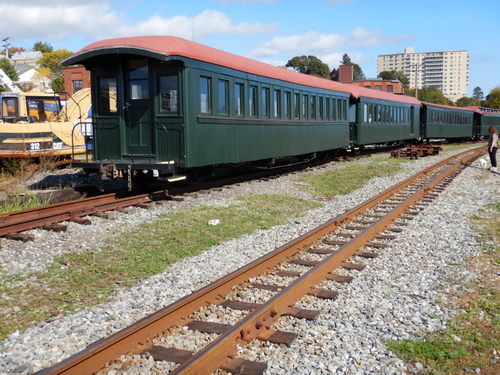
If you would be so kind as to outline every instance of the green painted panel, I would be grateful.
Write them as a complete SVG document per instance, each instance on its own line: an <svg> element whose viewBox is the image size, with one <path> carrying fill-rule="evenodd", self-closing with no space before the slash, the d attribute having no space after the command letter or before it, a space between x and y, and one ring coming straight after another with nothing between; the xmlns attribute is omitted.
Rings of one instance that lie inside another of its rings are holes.
<svg viewBox="0 0 500 375"><path fill-rule="evenodd" d="M463 138L472 137L473 134L472 129L472 124L468 125L461 125L453 124L449 125L445 124L426 124L426 137L431 138Z"/></svg>
<svg viewBox="0 0 500 375"><path fill-rule="evenodd" d="M94 130L94 135L95 145L94 156L96 160L101 160L105 159L112 160L116 160L121 158L120 140L120 117L106 118L94 118L93 120Z"/></svg>
<svg viewBox="0 0 500 375"><path fill-rule="evenodd" d="M301 125L292 123L279 125L261 122L253 124L223 124L207 121L206 123L199 123L189 128L190 135L187 139L187 152L186 167L193 167L211 164L233 163L277 157L298 155L327 150L346 147L349 141L349 128L347 123L331 124L311 124Z"/></svg>
<svg viewBox="0 0 500 375"><path fill-rule="evenodd" d="M409 125L376 123L364 124L358 125L358 144L369 144L396 141L414 138L414 136L411 132L411 126Z"/></svg>
<svg viewBox="0 0 500 375"><path fill-rule="evenodd" d="M160 120L156 124L157 151L157 159L163 161L171 161L173 160L178 161L182 159L183 151L182 137L183 131L182 126L175 126Z"/></svg>

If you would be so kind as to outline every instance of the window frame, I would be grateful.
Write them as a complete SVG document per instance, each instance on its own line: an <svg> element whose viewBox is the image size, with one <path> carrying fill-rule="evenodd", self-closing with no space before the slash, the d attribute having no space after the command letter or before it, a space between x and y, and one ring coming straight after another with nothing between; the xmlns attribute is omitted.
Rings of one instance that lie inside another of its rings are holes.
<svg viewBox="0 0 500 375"><path fill-rule="evenodd" d="M179 95L180 87L180 76L176 73L162 73L157 75L157 88L158 92L157 92L159 103L158 107L159 109L159 113L163 115L168 114L176 115L180 114L181 102L181 96ZM176 95L176 103L177 110L173 111L166 110L163 108L163 104L161 88L162 86L161 81L162 83L162 78L166 78L169 77L175 77L176 79L177 94Z"/></svg>
<svg viewBox="0 0 500 375"><path fill-rule="evenodd" d="M217 115L220 116L229 116L230 112L229 103L229 79L219 78L217 81ZM225 106L221 107L221 83L222 85L223 91L222 91L224 95L223 99L224 105ZM221 108L223 109L221 112Z"/></svg>
<svg viewBox="0 0 500 375"><path fill-rule="evenodd" d="M201 114L210 115L213 113L212 106L212 77L207 76L203 75L200 75L199 80L199 84L200 112ZM203 94L201 85L203 80L205 80L207 84L206 85L207 90L205 103L203 103L203 98L202 96ZM203 111L203 104L206 104L207 110L208 111Z"/></svg>

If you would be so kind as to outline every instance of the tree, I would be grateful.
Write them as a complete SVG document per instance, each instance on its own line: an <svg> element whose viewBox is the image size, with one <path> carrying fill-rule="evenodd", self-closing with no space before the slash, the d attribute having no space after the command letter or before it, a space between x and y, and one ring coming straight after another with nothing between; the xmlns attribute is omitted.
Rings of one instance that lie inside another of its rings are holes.
<svg viewBox="0 0 500 375"><path fill-rule="evenodd" d="M10 61L6 58L2 58L1 60L0 58L0 69L2 69L5 73L12 81L16 81L19 79L18 74L15 68Z"/></svg>
<svg viewBox="0 0 500 375"><path fill-rule="evenodd" d="M500 109L500 86L497 87L493 88L490 92L486 97L486 100L482 102L482 106L490 108Z"/></svg>
<svg viewBox="0 0 500 375"><path fill-rule="evenodd" d="M60 49L50 52L44 53L42 57L38 61L38 62L42 68L46 68L55 73L60 73L62 70L61 62L73 53L65 49Z"/></svg>
<svg viewBox="0 0 500 375"><path fill-rule="evenodd" d="M51 87L54 92L63 92L65 91L64 84L64 77L61 75L58 76L52 80Z"/></svg>
<svg viewBox="0 0 500 375"><path fill-rule="evenodd" d="M436 88L423 88L418 90L418 99L422 101L432 103L446 105L454 106L455 104L449 99L444 96L441 91ZM408 95L415 96L415 89L406 89L405 91Z"/></svg>
<svg viewBox="0 0 500 375"><path fill-rule="evenodd" d="M60 49L50 52L44 53L42 57L38 61L40 68L37 70L40 75L47 77L52 81L51 86L54 91L64 91L64 78L62 72L62 67L61 62L73 53L65 49Z"/></svg>
<svg viewBox="0 0 500 375"><path fill-rule="evenodd" d="M296 56L289 60L285 66L287 67L291 67L298 72L319 77L329 79L330 77L330 70L327 64L323 62L318 58L314 56Z"/></svg>
<svg viewBox="0 0 500 375"><path fill-rule="evenodd" d="M353 65L353 64L350 57L349 57L347 53L346 53L342 56L342 60L339 62L343 65Z"/></svg>
<svg viewBox="0 0 500 375"><path fill-rule="evenodd" d="M384 71L379 74L378 73L378 77L384 80L399 80L406 89L409 85L409 80L407 76L402 72L400 71L392 70L390 71Z"/></svg>
<svg viewBox="0 0 500 375"><path fill-rule="evenodd" d="M479 100L483 100L484 98L484 94L480 87L475 87L473 90L473 95L472 97Z"/></svg>
<svg viewBox="0 0 500 375"><path fill-rule="evenodd" d="M342 60L339 62L343 65L351 65L353 68L353 81L365 80L366 78L361 68L358 64L352 62L351 58L349 57L347 53L346 53L342 56Z"/></svg>
<svg viewBox="0 0 500 375"><path fill-rule="evenodd" d="M475 107L480 106L480 102L479 99L466 97L462 97L456 101L456 105L460 107Z"/></svg>
<svg viewBox="0 0 500 375"><path fill-rule="evenodd" d="M43 53L53 52L53 47L48 43L43 42L41 41L37 41L33 46L33 50L35 51L39 51Z"/></svg>

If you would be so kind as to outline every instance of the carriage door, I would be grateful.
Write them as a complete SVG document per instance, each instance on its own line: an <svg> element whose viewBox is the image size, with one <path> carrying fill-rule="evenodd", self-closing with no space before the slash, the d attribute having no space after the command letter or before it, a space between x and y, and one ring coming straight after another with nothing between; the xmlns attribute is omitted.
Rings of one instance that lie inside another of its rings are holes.
<svg viewBox="0 0 500 375"><path fill-rule="evenodd" d="M410 130L411 134L409 135L414 136L416 135L417 127L419 124L417 123L416 114L416 108L413 106L411 106L410 109L410 114L411 128Z"/></svg>
<svg viewBox="0 0 500 375"><path fill-rule="evenodd" d="M134 59L128 61L128 67L125 72L127 86L124 106L125 110L126 125L125 134L125 153L131 157L144 158L151 158L154 151L153 148L154 141L152 128L150 95L149 84L149 68L147 59Z"/></svg>

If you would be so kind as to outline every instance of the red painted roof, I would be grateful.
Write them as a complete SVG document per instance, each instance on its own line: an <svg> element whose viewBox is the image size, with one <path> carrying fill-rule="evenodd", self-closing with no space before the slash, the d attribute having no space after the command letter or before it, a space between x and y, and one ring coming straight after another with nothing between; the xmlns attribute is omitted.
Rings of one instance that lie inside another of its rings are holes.
<svg viewBox="0 0 500 375"><path fill-rule="evenodd" d="M484 113L491 114L500 115L500 109L496 109L484 107L471 106L466 108L473 110L478 113Z"/></svg>
<svg viewBox="0 0 500 375"><path fill-rule="evenodd" d="M351 94L354 98L365 97L420 105L420 101L412 97L392 94L351 85L343 84L329 80L299 73L226 52L177 37L167 36L140 36L122 38L108 39L93 43L85 47L69 58L73 59L81 54L83 61L85 53L103 49L120 47L141 49L169 56L180 56L207 62L260 76L264 76L302 85L306 85L329 90L338 91Z"/></svg>
<svg viewBox="0 0 500 375"><path fill-rule="evenodd" d="M444 108L459 110L469 111L473 111L475 110L470 108L472 107L461 107L445 105L433 103L427 102L421 102L422 104L427 105L439 107Z"/></svg>

